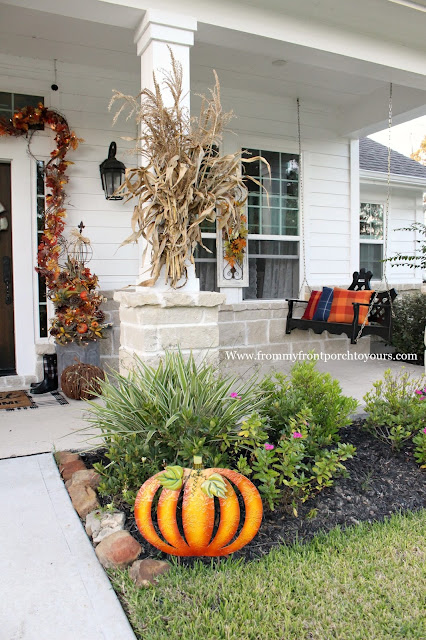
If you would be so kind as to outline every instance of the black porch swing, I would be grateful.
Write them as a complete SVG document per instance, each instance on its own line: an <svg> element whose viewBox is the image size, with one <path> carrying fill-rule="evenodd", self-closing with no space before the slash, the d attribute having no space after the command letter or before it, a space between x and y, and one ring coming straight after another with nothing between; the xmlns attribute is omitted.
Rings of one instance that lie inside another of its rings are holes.
<svg viewBox="0 0 426 640"><path fill-rule="evenodd" d="M288 303L288 312L286 324L286 334L290 334L293 329L307 330L311 329L317 334L327 331L332 334L346 334L351 340L351 344L356 344L359 338L366 335L378 335L390 343L392 336L392 322L393 308L392 303L397 294L394 288L390 289L386 277L389 211L391 190L390 186L391 176L391 149L392 111L392 82L389 93L389 108L388 127L389 139L388 144L387 195L385 211L384 240L384 260L383 275L378 288L384 283L384 290L372 292L370 303L353 302L353 318L351 323L342 323L296 318L292 316L296 304L307 305L309 301L300 299L301 293L305 284L312 293L307 278L305 242L305 227L303 193L303 178L302 163L299 162L300 213L303 257L303 279L299 292L299 299L286 299ZM373 273L363 268L353 273L353 279L348 289L352 291L371 290L370 283ZM302 154L301 143L300 102L298 97L297 107L299 160ZM363 322L360 322L360 307L368 307L367 313Z"/></svg>

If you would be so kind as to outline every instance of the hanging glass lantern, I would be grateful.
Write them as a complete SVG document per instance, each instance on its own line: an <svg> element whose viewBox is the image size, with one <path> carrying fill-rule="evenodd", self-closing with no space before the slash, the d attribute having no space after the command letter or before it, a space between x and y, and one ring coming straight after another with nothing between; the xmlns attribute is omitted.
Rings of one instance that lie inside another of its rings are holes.
<svg viewBox="0 0 426 640"><path fill-rule="evenodd" d="M111 142L108 154L108 158L101 163L100 170L102 184L106 199L113 200L123 200L123 195L114 195L114 194L121 184L126 168L124 164L116 159L117 146L115 142Z"/></svg>

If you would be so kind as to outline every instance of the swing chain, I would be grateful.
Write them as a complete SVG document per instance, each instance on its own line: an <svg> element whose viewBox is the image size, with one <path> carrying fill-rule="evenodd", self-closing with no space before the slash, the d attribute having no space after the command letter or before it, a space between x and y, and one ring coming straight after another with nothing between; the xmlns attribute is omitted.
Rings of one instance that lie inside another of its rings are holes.
<svg viewBox="0 0 426 640"><path fill-rule="evenodd" d="M389 218L391 191L391 142L393 111L393 84L391 81L389 89L388 133L387 176L387 191L385 207L385 216L383 232L383 254L385 258L383 261L383 274L381 284L384 280L385 287L384 291L389 291L389 286L386 273L387 265L388 234L389 224ZM373 294L367 313L356 338L356 342L360 338L367 323L370 314L374 306L378 300L377 291ZM391 310L391 315L395 318L395 314L391 295L389 295L389 299Z"/></svg>
<svg viewBox="0 0 426 640"><path fill-rule="evenodd" d="M299 289L298 299L300 299L305 283L311 293L312 291L307 279L306 250L305 231L304 200L304 177L302 167L302 155L301 132L300 103L300 99L297 97L297 114L298 136L299 171L299 203L301 227L302 245L303 267L303 279Z"/></svg>
<svg viewBox="0 0 426 640"><path fill-rule="evenodd" d="M389 99L388 133L388 154L387 161L388 159L387 170L387 194L385 208L384 235L384 244L383 251L385 259L383 263L383 277L387 291L389 287L387 279L387 264L388 242L389 219L391 191L391 145L392 123L393 116L392 112L393 106L393 84L390 82ZM394 316L392 304L392 299L391 304L392 313Z"/></svg>

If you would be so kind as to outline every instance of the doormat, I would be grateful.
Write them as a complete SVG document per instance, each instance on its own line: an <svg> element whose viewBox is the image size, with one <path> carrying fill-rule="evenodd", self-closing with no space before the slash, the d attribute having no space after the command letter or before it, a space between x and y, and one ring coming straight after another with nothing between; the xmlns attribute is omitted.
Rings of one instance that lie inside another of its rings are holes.
<svg viewBox="0 0 426 640"><path fill-rule="evenodd" d="M0 392L0 409L10 410L31 408L33 404L31 397L23 390L17 390L19 391Z"/></svg>
<svg viewBox="0 0 426 640"><path fill-rule="evenodd" d="M22 390L18 391L0 392L0 410L3 409L9 411L24 409L34 409L46 406L69 405L69 403L60 391L54 391L49 393L32 396L29 392Z"/></svg>

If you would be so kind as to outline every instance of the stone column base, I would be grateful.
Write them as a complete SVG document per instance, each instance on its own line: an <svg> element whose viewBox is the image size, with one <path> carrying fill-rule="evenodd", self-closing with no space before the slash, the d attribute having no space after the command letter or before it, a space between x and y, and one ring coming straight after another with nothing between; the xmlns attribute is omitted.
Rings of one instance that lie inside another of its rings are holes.
<svg viewBox="0 0 426 640"><path fill-rule="evenodd" d="M120 346L119 353L120 373L125 374L134 365L134 357L137 356L147 364L157 366L165 351L179 348L186 355L192 352L198 362L205 358L215 365L219 366L219 337L218 314L219 307L225 300L225 295L214 292L157 291L140 287L115 292L114 299L120 303Z"/></svg>

